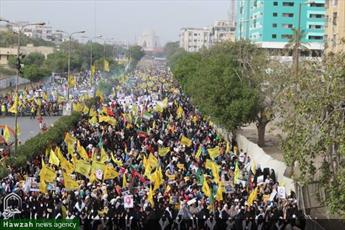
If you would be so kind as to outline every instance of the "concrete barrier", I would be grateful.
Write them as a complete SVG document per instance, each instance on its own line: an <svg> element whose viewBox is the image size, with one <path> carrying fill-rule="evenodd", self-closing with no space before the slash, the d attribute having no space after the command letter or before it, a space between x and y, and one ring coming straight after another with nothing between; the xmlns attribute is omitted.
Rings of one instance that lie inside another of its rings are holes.
<svg viewBox="0 0 345 230"><path fill-rule="evenodd" d="M250 141L244 136L240 134L236 137L239 149L241 149L248 154L251 158L251 159L255 160L257 167L260 166L262 169L268 167L266 168L271 168L275 170L275 172L277 179L279 183L285 186L286 192L289 195L290 191L294 191L294 181L290 178L284 176L284 173L287 167L284 162L282 162L273 158L264 152L264 150L256 144Z"/></svg>

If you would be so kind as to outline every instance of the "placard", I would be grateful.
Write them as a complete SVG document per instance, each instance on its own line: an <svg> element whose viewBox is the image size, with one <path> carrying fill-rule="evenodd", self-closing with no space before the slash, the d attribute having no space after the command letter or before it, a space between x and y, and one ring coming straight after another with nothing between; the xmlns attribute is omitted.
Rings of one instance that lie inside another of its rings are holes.
<svg viewBox="0 0 345 230"><path fill-rule="evenodd" d="M133 199L133 195L125 195L124 198L124 208L133 208L134 204Z"/></svg>

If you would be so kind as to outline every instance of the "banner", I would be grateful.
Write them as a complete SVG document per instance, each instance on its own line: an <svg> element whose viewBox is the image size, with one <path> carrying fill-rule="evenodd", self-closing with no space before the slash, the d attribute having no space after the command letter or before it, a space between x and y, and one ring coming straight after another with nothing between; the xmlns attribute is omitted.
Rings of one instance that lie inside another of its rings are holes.
<svg viewBox="0 0 345 230"><path fill-rule="evenodd" d="M89 177L89 172L90 174L91 167L90 163L84 160L78 160L76 164L76 169L74 170L78 173L87 177Z"/></svg>

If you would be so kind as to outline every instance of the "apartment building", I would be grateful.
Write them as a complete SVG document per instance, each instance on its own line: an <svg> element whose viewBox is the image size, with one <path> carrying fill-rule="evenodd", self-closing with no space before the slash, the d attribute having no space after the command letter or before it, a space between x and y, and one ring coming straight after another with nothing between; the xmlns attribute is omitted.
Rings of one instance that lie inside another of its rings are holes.
<svg viewBox="0 0 345 230"><path fill-rule="evenodd" d="M327 12L326 21L325 42L326 48L326 52L334 52L345 51L345 1L343 0L326 0L326 14Z"/></svg>
<svg viewBox="0 0 345 230"><path fill-rule="evenodd" d="M22 33L31 38L37 38L42 39L46 41L50 41L52 42L59 43L63 42L64 38L64 34L61 32L54 30L51 26L47 25L42 25L44 26L38 25L28 25L30 26L26 26L23 30ZM21 25L27 24L30 22L16 22L16 25L12 25L11 27L12 31L17 32L18 32L21 27Z"/></svg>
<svg viewBox="0 0 345 230"><path fill-rule="evenodd" d="M229 40L234 41L235 39L235 28L232 22L228 20L217 20L213 26L201 28L181 28L179 37L180 41L180 47L184 49L189 52L196 52L203 48L208 48L212 46L217 43Z"/></svg>
<svg viewBox="0 0 345 230"><path fill-rule="evenodd" d="M307 48L312 51L321 51L324 49L325 17L325 0L268 0L239 0L237 10L237 16L236 39L238 40L242 39L249 40L255 43L260 47L275 50L283 50L288 42L292 38L293 28L303 30L303 36L302 41Z"/></svg>
<svg viewBox="0 0 345 230"><path fill-rule="evenodd" d="M180 47L185 49L188 52L196 52L200 50L202 48L209 48L210 46L210 36L211 32L210 28L204 27L206 28L182 28L180 31L180 36L179 34L180 40Z"/></svg>

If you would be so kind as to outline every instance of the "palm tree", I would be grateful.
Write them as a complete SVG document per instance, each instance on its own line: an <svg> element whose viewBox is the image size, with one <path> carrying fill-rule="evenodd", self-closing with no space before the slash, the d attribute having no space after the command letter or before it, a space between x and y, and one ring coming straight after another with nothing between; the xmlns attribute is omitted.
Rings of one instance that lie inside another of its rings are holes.
<svg viewBox="0 0 345 230"><path fill-rule="evenodd" d="M299 62L300 50L305 50L309 49L305 45L309 44L307 43L302 44L302 40L305 34L304 30L296 29L297 28L292 28L292 36L284 47L290 50L292 50L293 54L293 64L296 76L297 76L299 68Z"/></svg>

